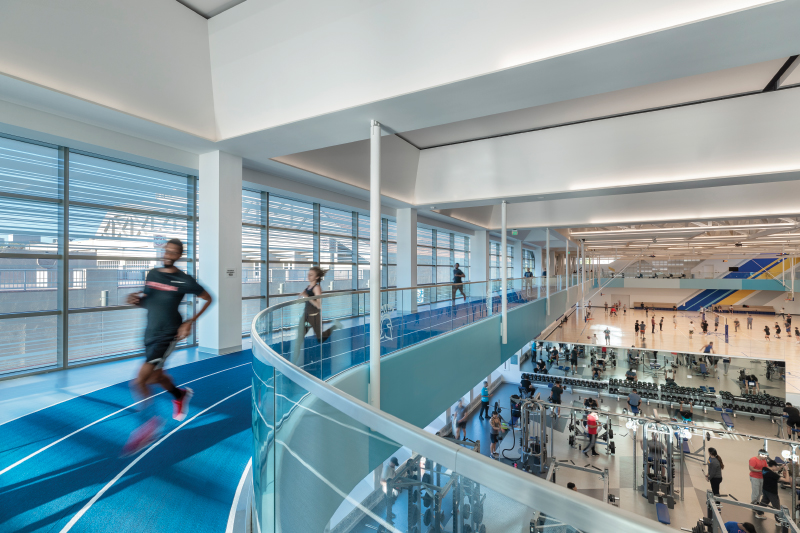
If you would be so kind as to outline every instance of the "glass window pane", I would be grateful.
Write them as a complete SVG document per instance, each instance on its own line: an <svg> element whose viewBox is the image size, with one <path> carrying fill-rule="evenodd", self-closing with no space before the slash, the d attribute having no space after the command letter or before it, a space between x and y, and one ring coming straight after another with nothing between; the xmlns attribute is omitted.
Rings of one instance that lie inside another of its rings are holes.
<svg viewBox="0 0 800 533"><path fill-rule="evenodd" d="M43 367L52 366L57 363L57 316L35 317L7 319L0 320L0 374L11 372L28 371Z"/></svg>
<svg viewBox="0 0 800 533"><path fill-rule="evenodd" d="M434 267L428 266L417 266L417 281L418 285L430 284L434 283Z"/></svg>
<svg viewBox="0 0 800 533"><path fill-rule="evenodd" d="M436 282L440 284L445 283L452 283L452 269L449 267L437 267L437 280Z"/></svg>
<svg viewBox="0 0 800 533"><path fill-rule="evenodd" d="M269 268L269 283L270 305L274 305L277 301L272 299L272 296L291 295L294 299L308 286L307 275L310 264L270 263Z"/></svg>
<svg viewBox="0 0 800 533"><path fill-rule="evenodd" d="M436 246L439 248L446 248L448 249L452 247L451 242L451 233L442 231L436 231Z"/></svg>
<svg viewBox="0 0 800 533"><path fill-rule="evenodd" d="M128 256L132 258L158 258L164 239L178 238L186 244L188 236L188 220L159 214L137 214L106 209L89 208L81 206L70 206L69 214L70 226L70 255L85 254L95 256Z"/></svg>
<svg viewBox="0 0 800 533"><path fill-rule="evenodd" d="M263 296L261 289L262 273L263 264L259 263L246 263L242 262L242 297Z"/></svg>
<svg viewBox="0 0 800 533"><path fill-rule="evenodd" d="M417 265L433 265L433 249L427 247L417 246Z"/></svg>
<svg viewBox="0 0 800 533"><path fill-rule="evenodd" d="M88 156L71 152L69 160L70 173L69 180L69 190L70 202L85 202L99 205L140 209L167 214L187 214L189 210L187 176L181 176Z"/></svg>
<svg viewBox="0 0 800 533"><path fill-rule="evenodd" d="M366 240L358 240L358 263L369 263L371 255L370 252L370 241Z"/></svg>
<svg viewBox="0 0 800 533"><path fill-rule="evenodd" d="M353 232L353 219L352 212L343 211L324 207L320 207L320 233L326 234L333 234L347 236L352 236Z"/></svg>
<svg viewBox="0 0 800 533"><path fill-rule="evenodd" d="M351 264L353 261L353 241L351 237L344 238L322 235L320 238L320 261L323 263L346 263Z"/></svg>
<svg viewBox="0 0 800 533"><path fill-rule="evenodd" d="M265 304L266 300L263 298L258 299L252 299L242 300L242 334L249 334L253 319L258 313L265 308Z"/></svg>
<svg viewBox="0 0 800 533"><path fill-rule="evenodd" d="M321 285L325 292L342 291L353 290L353 269L352 265L332 264L322 264L321 267L327 271Z"/></svg>
<svg viewBox="0 0 800 533"><path fill-rule="evenodd" d="M7 313L52 310L58 309L57 298L57 283L58 263L57 259L14 259L0 258L0 313Z"/></svg>
<svg viewBox="0 0 800 533"><path fill-rule="evenodd" d="M243 188L242 195L242 222L252 224L262 224L262 207L261 192L247 190Z"/></svg>
<svg viewBox="0 0 800 533"><path fill-rule="evenodd" d="M421 227L417 227L417 242L418 246L426 246L433 247L433 233L431 229Z"/></svg>
<svg viewBox="0 0 800 533"><path fill-rule="evenodd" d="M391 220L387 220L388 224L388 242L397 242L397 227L396 222Z"/></svg>
<svg viewBox="0 0 800 533"><path fill-rule="evenodd" d="M437 253L436 264L439 266L451 266L452 262L451 261L451 251L448 249L437 248Z"/></svg>
<svg viewBox="0 0 800 533"><path fill-rule="evenodd" d="M455 251L454 254L455 262L459 263L462 269L469 266L469 260L470 256L469 252L459 251Z"/></svg>
<svg viewBox="0 0 800 533"><path fill-rule="evenodd" d="M397 263L397 244L390 241L387 245L388 258L387 259L388 264L392 265Z"/></svg>
<svg viewBox="0 0 800 533"><path fill-rule="evenodd" d="M293 229L313 232L314 228L313 221L313 204L309 203L292 200L270 195L269 200L269 227Z"/></svg>
<svg viewBox="0 0 800 533"><path fill-rule="evenodd" d="M83 313L71 313L69 319L69 358L72 363L109 356L144 352L143 339L147 313L145 309L136 308L132 309ZM181 310L181 315L186 316L185 302Z"/></svg>
<svg viewBox="0 0 800 533"><path fill-rule="evenodd" d="M21 253L23 252L56 254L58 250L57 241L59 229L59 206L54 203L42 202L0 197L0 248L7 252Z"/></svg>
<svg viewBox="0 0 800 533"><path fill-rule="evenodd" d="M39 197L54 198L60 198L58 170L58 150L53 148L41 146L0 137L0 191Z"/></svg>
<svg viewBox="0 0 800 533"><path fill-rule="evenodd" d="M308 233L299 233L275 229L271 228L269 232L269 258L270 262L303 263L311 264L313 260L313 249L314 239L312 234ZM307 266L302 268L307 271Z"/></svg>
<svg viewBox="0 0 800 533"><path fill-rule="evenodd" d="M263 229L258 227L248 226L242 226L242 259L259 260L263 260L261 250L261 242Z"/></svg>

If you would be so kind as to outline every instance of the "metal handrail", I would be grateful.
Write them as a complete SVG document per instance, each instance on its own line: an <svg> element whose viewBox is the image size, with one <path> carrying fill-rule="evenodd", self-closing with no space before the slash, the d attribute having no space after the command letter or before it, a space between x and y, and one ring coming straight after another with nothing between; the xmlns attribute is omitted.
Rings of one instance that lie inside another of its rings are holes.
<svg viewBox="0 0 800 533"><path fill-rule="evenodd" d="M260 318L290 304L286 302L264 309L254 317L251 327L254 356L275 369L308 392L358 422L408 448L486 487L523 505L547 510L548 515L587 533L614 531L621 533L638 533L645 531L668 533L674 531L652 520L621 509L597 505L596 499L541 480L531 475L468 450L429 433L392 415L375 408L360 400L311 375L274 352L258 334L256 325ZM292 301L310 300L319 296Z"/></svg>

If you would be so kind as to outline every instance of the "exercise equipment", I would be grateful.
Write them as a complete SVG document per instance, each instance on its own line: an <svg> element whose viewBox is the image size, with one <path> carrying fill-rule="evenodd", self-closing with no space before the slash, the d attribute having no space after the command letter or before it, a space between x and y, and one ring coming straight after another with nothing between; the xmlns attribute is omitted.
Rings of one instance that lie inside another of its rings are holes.
<svg viewBox="0 0 800 533"><path fill-rule="evenodd" d="M603 471L593 466L587 467L583 467L576 465L569 460L563 460L559 461L555 457L551 457L549 463L545 480L553 483L557 483L557 473L559 469L566 468L598 475L603 483L603 492L602 501L614 505L619 506L619 498L609 494L609 471L606 467Z"/></svg>
<svg viewBox="0 0 800 533"><path fill-rule="evenodd" d="M673 451L673 431L668 425L654 422L646 422L643 427L642 437L643 495L651 504L660 503L666 505L668 509L674 508L675 496L674 479L675 475ZM663 512L662 507L658 507L659 511L659 519L661 522ZM668 511L665 517L668 521Z"/></svg>

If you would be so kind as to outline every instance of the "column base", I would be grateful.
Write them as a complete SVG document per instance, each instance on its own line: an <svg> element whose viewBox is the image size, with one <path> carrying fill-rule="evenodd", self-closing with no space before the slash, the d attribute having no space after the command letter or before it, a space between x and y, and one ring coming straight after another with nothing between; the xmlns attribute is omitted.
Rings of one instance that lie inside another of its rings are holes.
<svg viewBox="0 0 800 533"><path fill-rule="evenodd" d="M201 346L198 348L199 352L204 353L216 355L225 355L237 352L242 351L242 346L240 343L239 345L226 348L214 348Z"/></svg>

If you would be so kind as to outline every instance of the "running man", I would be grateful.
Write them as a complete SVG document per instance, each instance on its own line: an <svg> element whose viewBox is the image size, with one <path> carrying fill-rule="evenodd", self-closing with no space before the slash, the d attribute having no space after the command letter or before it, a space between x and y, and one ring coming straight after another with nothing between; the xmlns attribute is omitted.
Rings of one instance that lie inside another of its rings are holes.
<svg viewBox="0 0 800 533"><path fill-rule="evenodd" d="M463 280L465 276L464 272L458 267L460 267L459 263L456 263L453 270L452 302L455 303L456 296L458 291L460 291L463 297L466 303L466 296L464 292L463 285Z"/></svg>
<svg viewBox="0 0 800 533"><path fill-rule="evenodd" d="M183 256L183 243L177 239L171 239L164 245L163 268L152 268L146 275L144 292L129 294L127 303L147 309L147 323L145 331L145 361L131 385L137 395L145 399L151 396L150 386L157 383L173 396L173 419L180 421L185 420L193 391L189 388L178 388L162 367L177 343L190 335L193 325L212 303L212 297L194 278L178 269L174 263ZM161 422L156 414L133 432L123 451L126 456L135 453L156 439ZM205 301L196 316L184 321L178 310L185 294L193 294ZM142 416L147 415L151 401L143 403Z"/></svg>
<svg viewBox="0 0 800 533"><path fill-rule="evenodd" d="M606 345L610 345L610 338L611 332L609 328L607 326L606 328L603 332L605 337L605 341Z"/></svg>

